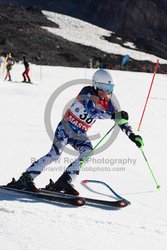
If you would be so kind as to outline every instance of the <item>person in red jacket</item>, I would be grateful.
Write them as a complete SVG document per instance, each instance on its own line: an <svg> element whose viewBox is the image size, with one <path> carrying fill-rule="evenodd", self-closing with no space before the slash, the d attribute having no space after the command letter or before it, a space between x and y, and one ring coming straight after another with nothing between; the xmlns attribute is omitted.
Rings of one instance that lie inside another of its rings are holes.
<svg viewBox="0 0 167 250"><path fill-rule="evenodd" d="M25 56L23 56L23 63L25 67L25 70L22 74L23 78L23 82L27 82L30 83L31 81L29 75L30 68L29 65L28 61L27 61Z"/></svg>

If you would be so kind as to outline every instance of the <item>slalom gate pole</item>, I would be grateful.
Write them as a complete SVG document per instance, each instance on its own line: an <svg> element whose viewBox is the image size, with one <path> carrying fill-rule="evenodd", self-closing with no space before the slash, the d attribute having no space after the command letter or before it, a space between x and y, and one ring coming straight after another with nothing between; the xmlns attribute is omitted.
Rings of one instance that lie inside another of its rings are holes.
<svg viewBox="0 0 167 250"><path fill-rule="evenodd" d="M154 174L152 169L151 168L149 163L144 152L142 148L140 148L141 151L146 162L152 177L153 177L154 180L156 184L156 188L159 189L160 189L160 186L157 181Z"/></svg>
<svg viewBox="0 0 167 250"><path fill-rule="evenodd" d="M124 198L122 197L113 190L109 185L104 182L96 180L84 180L81 182L85 184L88 183L96 183L101 184L105 186L114 194L117 199L122 200L126 200L129 204L131 203Z"/></svg>
<svg viewBox="0 0 167 250"><path fill-rule="evenodd" d="M82 166L94 152L96 149L100 144L107 136L114 128L116 126L116 122L111 128L100 140L94 147L90 152L84 159L80 160L80 167L82 167Z"/></svg>
<svg viewBox="0 0 167 250"><path fill-rule="evenodd" d="M155 67L153 76L149 90L146 100L143 111L141 117L138 127L137 131L138 130L139 132L141 125L144 115L148 101L150 95L154 80L158 67L159 63L159 61L158 59Z"/></svg>

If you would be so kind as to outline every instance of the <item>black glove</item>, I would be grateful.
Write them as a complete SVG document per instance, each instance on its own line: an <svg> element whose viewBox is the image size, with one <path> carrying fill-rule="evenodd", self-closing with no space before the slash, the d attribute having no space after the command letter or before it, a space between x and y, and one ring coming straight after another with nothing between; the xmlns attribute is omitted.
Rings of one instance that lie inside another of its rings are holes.
<svg viewBox="0 0 167 250"><path fill-rule="evenodd" d="M127 123L129 118L128 113L125 111L118 111L120 112L115 112L117 113L112 114L111 119L114 119L117 124L120 125Z"/></svg>
<svg viewBox="0 0 167 250"><path fill-rule="evenodd" d="M136 145L136 146L140 148L144 146L144 143L142 137L140 135L136 135L133 133L131 133L129 137L131 141L133 141Z"/></svg>

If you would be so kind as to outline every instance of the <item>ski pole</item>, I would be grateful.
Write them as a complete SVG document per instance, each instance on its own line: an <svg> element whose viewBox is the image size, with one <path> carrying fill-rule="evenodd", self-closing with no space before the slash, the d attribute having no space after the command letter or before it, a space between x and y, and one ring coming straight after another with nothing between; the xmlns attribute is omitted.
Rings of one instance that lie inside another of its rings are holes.
<svg viewBox="0 0 167 250"><path fill-rule="evenodd" d="M94 147L90 152L84 159L80 160L80 167L82 167L82 166L89 157L93 154L96 149L100 144L107 136L114 128L116 126L116 122L112 127L111 129L110 127L110 129L100 140Z"/></svg>
<svg viewBox="0 0 167 250"><path fill-rule="evenodd" d="M149 163L144 152L142 148L140 148L141 151L146 162L152 176L156 184L156 188L159 189L160 189L160 186L157 181L154 174L152 169L151 168Z"/></svg>
<svg viewBox="0 0 167 250"><path fill-rule="evenodd" d="M126 200L129 204L131 203L124 198L122 197L111 188L107 183L97 180L84 180L81 182L85 184L88 183L97 183L101 184L105 186L114 194L116 198L122 200Z"/></svg>

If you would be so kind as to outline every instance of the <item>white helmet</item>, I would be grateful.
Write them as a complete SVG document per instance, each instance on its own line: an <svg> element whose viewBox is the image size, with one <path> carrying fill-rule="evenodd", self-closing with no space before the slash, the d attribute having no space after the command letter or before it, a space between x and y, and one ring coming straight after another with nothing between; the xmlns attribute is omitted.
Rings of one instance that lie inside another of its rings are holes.
<svg viewBox="0 0 167 250"><path fill-rule="evenodd" d="M110 73L103 69L99 69L101 70L96 71L93 76L92 80L93 82L93 86L96 91L96 89L99 90L97 89L110 93L114 92L113 91L114 85L113 81L114 82L112 77Z"/></svg>

